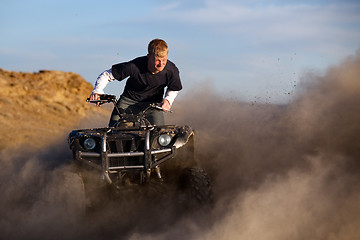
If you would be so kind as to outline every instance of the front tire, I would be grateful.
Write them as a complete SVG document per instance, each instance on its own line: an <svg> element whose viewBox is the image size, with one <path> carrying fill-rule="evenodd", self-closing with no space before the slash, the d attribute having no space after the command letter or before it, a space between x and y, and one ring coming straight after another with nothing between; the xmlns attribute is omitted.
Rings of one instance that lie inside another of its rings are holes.
<svg viewBox="0 0 360 240"><path fill-rule="evenodd" d="M184 169L180 177L179 181L180 197L179 202L184 208L189 210L193 210L205 207L209 207L213 202L213 197L211 184L210 179L208 175L202 168L196 167L192 167Z"/></svg>

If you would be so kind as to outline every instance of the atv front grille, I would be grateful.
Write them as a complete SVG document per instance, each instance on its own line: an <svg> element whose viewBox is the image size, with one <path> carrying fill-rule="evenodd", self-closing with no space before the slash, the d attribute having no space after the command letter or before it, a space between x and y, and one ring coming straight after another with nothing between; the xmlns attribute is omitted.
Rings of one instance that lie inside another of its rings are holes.
<svg viewBox="0 0 360 240"><path fill-rule="evenodd" d="M119 153L144 152L145 140L143 139L139 139L133 138L131 139L121 139L107 140L109 153L115 153L113 154ZM118 167L135 166L142 165L144 162L144 156L136 156L131 155L133 156L111 157L109 160L109 167Z"/></svg>
<svg viewBox="0 0 360 240"><path fill-rule="evenodd" d="M108 139L107 144L108 144L108 148L110 153L119 153L130 152L143 151L144 149L145 143L145 139L138 139L134 138L132 139Z"/></svg>

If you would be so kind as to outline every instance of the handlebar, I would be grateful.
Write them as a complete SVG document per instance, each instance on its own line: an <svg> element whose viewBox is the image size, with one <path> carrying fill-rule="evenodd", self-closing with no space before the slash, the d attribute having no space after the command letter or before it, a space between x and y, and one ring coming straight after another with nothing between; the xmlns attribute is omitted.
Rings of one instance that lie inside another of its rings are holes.
<svg viewBox="0 0 360 240"><path fill-rule="evenodd" d="M162 108L161 106L157 105L154 103L152 105L151 103L149 107L157 109L163 111L172 113L174 111L172 111L168 109Z"/></svg>
<svg viewBox="0 0 360 240"><path fill-rule="evenodd" d="M116 107L117 102L116 97L115 95L101 94L97 94L101 97L100 98L99 100L90 100L90 98L87 98L86 102L97 104L98 102L100 106L101 105L105 103L109 103L112 102ZM172 113L173 111L163 108L155 103L153 103L149 105L150 106L143 111L145 112L150 108L154 108L158 110L165 111L163 112L168 112Z"/></svg>
<svg viewBox="0 0 360 240"><path fill-rule="evenodd" d="M90 100L90 98L87 98L86 102L98 104L97 103L99 103L99 105L101 105L105 103L107 103L114 102L112 103L116 104L116 96L114 95L103 94L99 94L100 98L99 100Z"/></svg>

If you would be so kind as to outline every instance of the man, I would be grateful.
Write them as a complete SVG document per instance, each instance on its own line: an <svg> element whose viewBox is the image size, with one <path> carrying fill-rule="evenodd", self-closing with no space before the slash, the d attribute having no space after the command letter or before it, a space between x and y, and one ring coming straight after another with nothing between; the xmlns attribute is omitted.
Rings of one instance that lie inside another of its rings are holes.
<svg viewBox="0 0 360 240"><path fill-rule="evenodd" d="M182 88L178 69L175 64L167 59L168 55L168 47L166 41L159 39L154 39L149 43L147 56L138 57L130 61L113 65L111 69L107 70L100 74L96 81L94 89L90 97L91 100L97 100L100 98L99 94L104 94L104 89L108 83L116 79L120 81L128 77L124 90L118 103L118 107L126 112L130 112L136 114L142 111L152 103L161 103L162 108L166 110L170 109L178 93ZM159 125L165 124L163 111L153 110L146 116L152 124ZM118 113L114 107L110 120L109 126L113 126L119 119ZM164 89L167 88L164 99Z"/></svg>

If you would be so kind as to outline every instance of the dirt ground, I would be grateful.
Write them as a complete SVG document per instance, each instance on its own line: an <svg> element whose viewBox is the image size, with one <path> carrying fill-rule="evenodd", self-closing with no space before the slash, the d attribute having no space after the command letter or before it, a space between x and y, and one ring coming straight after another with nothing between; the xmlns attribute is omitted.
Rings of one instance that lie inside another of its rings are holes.
<svg viewBox="0 0 360 240"><path fill-rule="evenodd" d="M81 119L87 116L94 115L94 117L109 115L108 110L97 108L85 102L92 90L92 85L84 80L80 75L71 72L51 71L41 71L34 73L28 73L8 71L0 69L0 85L1 89L0 102L0 120L1 124L0 135L0 150L21 145L26 145L30 147L39 147L52 141L52 140L78 124Z"/></svg>

